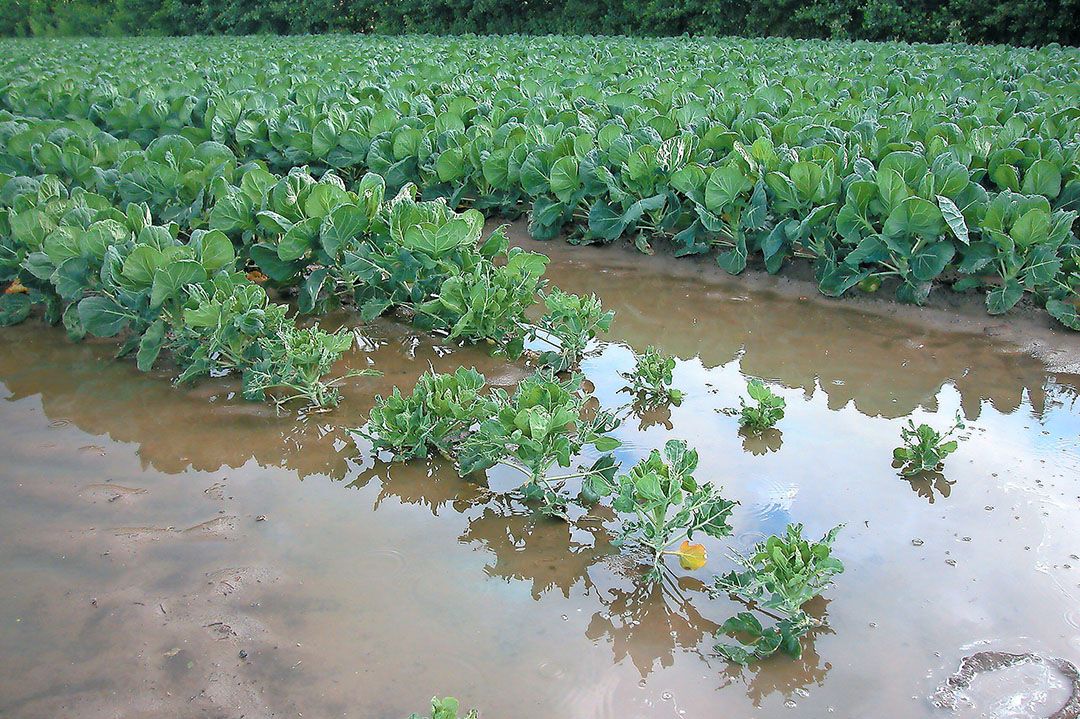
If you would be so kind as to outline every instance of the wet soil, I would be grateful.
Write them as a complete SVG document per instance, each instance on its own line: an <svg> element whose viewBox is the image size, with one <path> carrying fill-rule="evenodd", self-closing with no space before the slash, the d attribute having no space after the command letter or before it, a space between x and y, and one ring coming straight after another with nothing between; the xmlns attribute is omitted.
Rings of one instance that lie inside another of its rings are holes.
<svg viewBox="0 0 1080 719"><path fill-rule="evenodd" d="M495 383L510 387L531 369L433 339L388 320L361 326L347 313L323 321L353 325L363 344L342 365L381 368L385 376L351 380L342 406L330 414L278 416L271 407L243 402L231 377L174 388L167 368L148 375L112 358L111 343L70 344L61 332L27 324L0 333L0 718L335 717L401 719L425 707L433 694L456 696L487 718L928 717L950 716L933 698L965 658L979 652L1031 654L1080 664L1080 377L1060 370L1080 362L1080 352L1064 341L1052 368L1004 335L850 302L823 301L768 279L747 281L680 260L624 261L609 250L551 243L549 276L567 291L596 292L617 315L611 333L582 366L605 406L624 405L619 374L632 366L632 350L655 344L679 357L675 382L688 396L681 406L626 419L618 459L629 464L670 438L685 438L701 452L698 476L718 483L736 501L734 547L743 548L797 520L816 536L843 522L836 550L848 569L810 611L828 623L808 641L801 661L777 658L740 670L715 656L713 633L741 605L707 591L714 577L732 569L720 543L708 543L710 562L696 573L671 565L663 583L643 585L640 566L613 545L606 524L571 527L542 517L503 493L515 480L499 471L463 480L443 461L387 466L349 428L362 424L375 394L410 385L428 367L476 366ZM1049 716L1069 695L1050 673L1002 671L990 685L972 681L963 716L1007 717L1011 706L1035 707ZM946 427L959 410L969 423L960 446L939 474L903 480L889 462L906 417ZM773 434L747 438L723 409L736 406L750 374L767 379L788 402L788 414Z"/></svg>

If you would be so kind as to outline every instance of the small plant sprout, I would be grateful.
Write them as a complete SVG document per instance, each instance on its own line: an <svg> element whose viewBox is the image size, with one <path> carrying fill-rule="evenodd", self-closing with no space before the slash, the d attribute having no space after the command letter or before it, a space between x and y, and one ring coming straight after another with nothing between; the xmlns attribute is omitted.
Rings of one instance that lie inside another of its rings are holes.
<svg viewBox="0 0 1080 719"><path fill-rule="evenodd" d="M614 495L613 509L630 517L624 521L618 539L620 543L637 545L647 550L651 567L647 578L658 580L664 555L677 556L685 569L697 569L704 565L707 558L704 546L690 543L697 532L716 538L727 536L731 531L728 521L735 503L721 497L719 489L706 482L698 483L692 475L698 465L698 454L680 439L667 442L662 453L654 449L647 458L613 481L601 473L588 477L583 488L583 500L595 501L604 496Z"/></svg>
<svg viewBox="0 0 1080 719"><path fill-rule="evenodd" d="M766 628L752 612L742 612L726 621L720 629L724 634L740 634L750 639L749 643L718 644L715 649L730 661L744 665L771 655L779 650L795 659L801 656L801 637L822 623L802 610L805 604L819 595L831 585L833 578L844 570L842 562L832 556L832 545L841 527L832 528L818 543L802 538L802 524L790 524L783 536L772 536L757 545L748 556L734 558L744 567L742 572L732 572L717 579L717 588L776 621Z"/></svg>
<svg viewBox="0 0 1080 719"><path fill-rule="evenodd" d="M542 297L547 311L533 330L531 337L549 344L553 349L542 352L539 359L541 364L550 367L557 372L567 370L579 364L589 343L596 338L599 333L608 331L614 316L613 311L604 311L599 298L594 295L583 296L565 292L556 287Z"/></svg>
<svg viewBox="0 0 1080 719"><path fill-rule="evenodd" d="M679 405L684 396L681 391L672 387L675 358L664 353L654 346L648 346L643 353L637 355L634 370L621 375L631 383L624 389L634 396L639 407L646 411L653 408L667 404Z"/></svg>
<svg viewBox="0 0 1080 719"><path fill-rule="evenodd" d="M478 714L475 709L463 714L459 715L460 707L459 701L452 697L448 697L441 699L436 697L432 699L431 713L423 715L414 713L407 719L478 719Z"/></svg>
<svg viewBox="0 0 1080 719"><path fill-rule="evenodd" d="M958 411L953 425L943 433L939 433L927 424L920 424L917 428L912 420L908 418L907 425L901 428L901 440L904 446L893 449L894 465L900 469L903 476L908 477L939 470L943 464L943 459L958 448L958 442L949 438L958 430L966 428Z"/></svg>
<svg viewBox="0 0 1080 719"><path fill-rule="evenodd" d="M739 423L741 427L749 431L758 432L772 427L783 417L786 404L785 400L771 391L760 379L754 378L748 383L747 392L757 404L749 405L740 397L741 409L739 415Z"/></svg>
<svg viewBox="0 0 1080 719"><path fill-rule="evenodd" d="M377 449L391 451L396 461L427 457L433 450L448 458L452 456L454 446L464 438L466 432L479 422L495 413L496 405L484 392L486 388L484 376L473 368L460 367L452 373L441 374L430 371L421 375L411 394L403 395L396 386L387 398L377 396L367 424L356 432L370 440Z"/></svg>
<svg viewBox="0 0 1080 719"><path fill-rule="evenodd" d="M565 518L567 499L562 493L563 486L570 480L603 477L609 481L614 475L616 466L612 455L603 455L588 469L581 467L576 471L558 476L549 476L554 466L569 467L573 457L588 445L600 452L608 452L618 447L621 442L607 434L619 426L619 420L608 411L587 409L588 395L581 390L582 377L577 375L560 382L549 368L544 368L521 382L512 396L497 388L490 394L495 404L494 416L480 423L476 430L461 444L457 460L461 474L486 470L498 464L511 468L527 478L523 489L526 500L539 500L545 513Z"/></svg>

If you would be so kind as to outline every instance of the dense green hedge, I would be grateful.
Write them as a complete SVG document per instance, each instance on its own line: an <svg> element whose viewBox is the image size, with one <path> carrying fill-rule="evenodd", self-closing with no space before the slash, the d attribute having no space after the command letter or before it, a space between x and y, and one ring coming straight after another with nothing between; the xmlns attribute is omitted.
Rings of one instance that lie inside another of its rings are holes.
<svg viewBox="0 0 1080 719"><path fill-rule="evenodd" d="M927 41L956 41L1040 45L1053 42L1080 45L1080 0L639 0L327 0L5 0L0 3L0 35L214 34L360 32L480 33L674 35L685 34L812 37L816 38Z"/></svg>

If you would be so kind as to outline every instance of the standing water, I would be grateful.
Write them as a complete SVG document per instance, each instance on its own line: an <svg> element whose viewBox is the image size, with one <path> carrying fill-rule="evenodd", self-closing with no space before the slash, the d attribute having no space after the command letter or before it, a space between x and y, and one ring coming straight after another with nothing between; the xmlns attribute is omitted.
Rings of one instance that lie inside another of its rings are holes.
<svg viewBox="0 0 1080 719"><path fill-rule="evenodd" d="M494 385L513 386L530 369L443 344L388 320L356 327L362 348L346 360L357 368L372 360L385 376L355 379L336 412L299 417L242 401L229 377L182 389L111 358L111 344L70 344L61 333L27 325L4 330L0 344L0 629L0 717L353 717L399 719L426 706L432 694L456 696L487 718L872 717L1066 717L1074 684L1067 667L1080 663L1080 378L1047 372L1042 362L984 336L930 329L845 307L751 289L743 282L674 273L663 263L620 264L560 245L542 248L555 254L547 275L566 291L595 292L617 316L611 332L581 368L605 407L625 405L621 376L649 343L679 357L674 384L688 395L680 406L628 419L617 432L624 468L672 438L686 439L702 455L697 477L715 482L735 501L733 545L741 551L796 521L814 538L843 523L834 551L847 569L808 611L827 623L805 641L801 660L777 656L745 668L730 665L712 650L719 625L742 606L708 590L714 578L733 569L721 545L708 542L709 563L692 573L671 562L663 581L648 586L598 522L572 526L540 516L502 493L516 481L496 468L485 478L462 478L444 461L386 465L349 429L363 424L374 394L410 388L421 371L475 365ZM906 481L890 464L905 419L947 428L959 410L968 428L942 473ZM744 437L728 408L737 407L749 376L760 376L787 400L787 414L773 433Z"/></svg>

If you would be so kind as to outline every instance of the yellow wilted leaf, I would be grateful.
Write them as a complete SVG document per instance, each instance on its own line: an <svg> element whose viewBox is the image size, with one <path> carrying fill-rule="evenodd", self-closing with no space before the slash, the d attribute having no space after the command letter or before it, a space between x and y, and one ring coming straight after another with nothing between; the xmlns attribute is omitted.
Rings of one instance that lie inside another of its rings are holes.
<svg viewBox="0 0 1080 719"><path fill-rule="evenodd" d="M707 556L705 547L701 544L692 544L688 541L684 540L675 554L679 557L679 561L682 568L691 571L702 568L707 563Z"/></svg>
<svg viewBox="0 0 1080 719"><path fill-rule="evenodd" d="M260 284L264 283L269 279L266 275L259 271L255 270L247 273L247 279L252 282Z"/></svg>
<svg viewBox="0 0 1080 719"><path fill-rule="evenodd" d="M28 293L28 288L21 283L18 278L10 283L10 285L4 290L4 294L23 294Z"/></svg>

